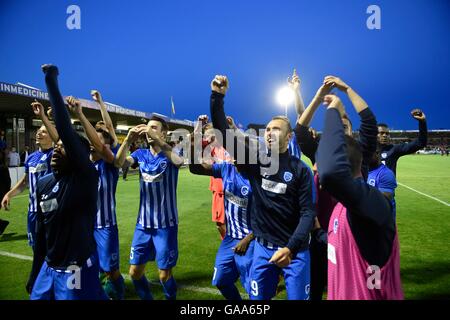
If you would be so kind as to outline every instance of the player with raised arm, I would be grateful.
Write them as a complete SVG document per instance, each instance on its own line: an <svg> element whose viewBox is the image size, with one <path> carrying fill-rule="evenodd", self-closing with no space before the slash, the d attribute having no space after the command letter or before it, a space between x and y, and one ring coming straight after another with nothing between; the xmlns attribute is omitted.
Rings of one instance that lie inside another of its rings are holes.
<svg viewBox="0 0 450 320"><path fill-rule="evenodd" d="M36 218L38 202L36 196L36 189L38 180L52 171L50 163L53 152L53 142L58 140L56 129L46 116L43 105L35 100L31 105L34 114L42 120L43 124L36 132L36 143L38 150L29 155L25 164L25 174L8 193L5 194L2 200L1 208L8 210L12 198L24 191L28 187L29 189L29 203L27 219L27 232L29 245L34 249L35 231Z"/></svg>
<svg viewBox="0 0 450 320"><path fill-rule="evenodd" d="M104 286L106 294L112 299L124 299L124 280L120 272L119 263L119 238L116 214L116 191L119 174L119 170L115 158L119 147L105 126L98 126L96 130L84 115L80 101L70 96L66 100L73 115L79 120L82 125L90 143L90 159L94 164L99 176L98 185L97 210L95 222L94 236L97 246L97 250L99 258L100 271L106 274L106 280ZM106 114L102 113L102 117L106 119L105 124L111 121L105 109ZM99 93L95 91L95 95L101 102L101 97ZM111 123L108 130L114 130Z"/></svg>
<svg viewBox="0 0 450 320"><path fill-rule="evenodd" d="M72 127L69 115L65 107L64 101L59 91L57 78L58 70L56 66L44 65L45 80L54 115L57 130L61 140L57 143L51 159L52 173L45 176L38 181L36 196L38 204L36 228L36 241L32 268L26 290L31 294L31 300L76 300L107 299L99 280L98 258L94 236L94 222L97 209L97 196L98 174L89 158L89 142L84 138L78 135Z"/></svg>
<svg viewBox="0 0 450 320"><path fill-rule="evenodd" d="M112 120L107 110L106 104L104 102L101 93L97 90L91 90L91 95L94 101L96 101L99 105L102 117L102 121L97 122L95 129L101 129L106 132L110 135L111 139L110 147L115 149L118 144L118 140L114 127Z"/></svg>
<svg viewBox="0 0 450 320"><path fill-rule="evenodd" d="M396 174L397 162L399 158L405 155L412 154L421 149L426 147L427 143L427 128L426 117L422 110L418 109L411 110L411 116L419 122L419 134L418 138L408 143L393 144L391 143L389 127L383 123L378 123L378 139L381 149L381 162L394 172L395 176Z"/></svg>
<svg viewBox="0 0 450 320"><path fill-rule="evenodd" d="M394 219L391 212L390 202L380 191L366 183L361 173L361 169L363 154L359 143L351 137L345 134L341 118L345 112L342 103L336 95L326 95L323 102L328 106L325 119L325 126L319 145L317 155L317 165L321 186L339 201L333 211L328 229L328 300L368 300L403 299L400 277L399 252L398 239Z"/></svg>
<svg viewBox="0 0 450 320"><path fill-rule="evenodd" d="M212 162L220 163L224 161L229 160L223 147L216 142L214 130L211 123L208 123L208 115L200 115L197 120L194 130L194 135L203 133L202 144L203 149L207 148L210 153ZM211 176L210 179L209 189L212 193L212 204L211 208L212 212L212 221L216 223L216 227L223 241L226 234L224 198L222 179Z"/></svg>
<svg viewBox="0 0 450 320"><path fill-rule="evenodd" d="M130 129L128 134L117 154L118 163L121 167L126 161L131 165L138 163L140 172L140 206L130 254L130 268L129 272L138 295L143 300L153 300L145 274L145 266L148 261L156 261L159 272L159 278L167 300L176 299L177 286L172 271L176 264L178 256L178 215L176 194L177 190L178 170L185 160L174 152L165 140L168 132L168 124L162 119L155 116L150 119L147 125L143 124ZM139 149L127 157L127 153L131 144L137 140L141 136L146 136L150 145L150 149Z"/></svg>
<svg viewBox="0 0 450 320"><path fill-rule="evenodd" d="M201 154L195 155L193 150L194 159L198 159L199 164L191 161L189 168L192 173L220 178L223 184L225 212L226 234L217 251L212 284L217 287L225 298L229 300L242 300L239 292L235 285L236 280L240 277L242 285L249 295L250 293L249 275L252 262L254 245L250 219L252 193L250 183L237 170L233 163L227 162L216 163L210 164L202 161ZM230 127L234 127L232 117L227 118Z"/></svg>
<svg viewBox="0 0 450 320"><path fill-rule="evenodd" d="M288 85L294 93L295 101L295 105L297 116L300 117L305 110L304 104L300 89L301 83L300 79L297 73L296 69L294 69L292 76L287 78ZM301 150L298 143L296 135L294 134L289 141L288 149L290 154L301 160Z"/></svg>
<svg viewBox="0 0 450 320"><path fill-rule="evenodd" d="M324 97L334 88L347 94L355 110L359 115L361 120L360 131L360 143L364 151L363 168L363 174L366 178L369 170L369 164L375 151L377 130L375 117L365 101L347 84L339 78L332 76L327 76L308 107L299 117L296 126L294 130L296 134L301 150L311 161L314 166L316 161L315 157L319 139L313 136L313 132L309 126L314 114L322 102ZM321 230L315 227L310 245L311 255L311 300L321 300L326 285L327 271L327 250L326 243L323 243L320 237ZM325 230L327 230L330 217L336 202L327 192L319 187L319 178L316 172L314 176L317 194L317 214L318 224ZM345 135L352 136L352 124L347 114L345 112L341 119L343 124Z"/></svg>
<svg viewBox="0 0 450 320"><path fill-rule="evenodd" d="M292 130L287 117L275 117L266 125L265 140L269 153L263 148L253 148L250 139L234 139L235 146L223 145L237 161L236 165L240 173L249 180L253 193L252 199L251 224L256 240L250 278L250 299L270 299L275 295L280 273L282 273L285 279L288 300L309 299L310 273L310 262L308 246L310 233L315 216L313 178L311 171L303 162L288 153L288 143L292 135ZM211 83L212 92L210 101L211 115L214 127L221 132L226 143L226 133L228 126L224 110L224 97L228 88L228 79L224 76L216 76ZM241 163L234 147L238 150L244 150L245 161ZM257 155L254 164L251 158Z"/></svg>

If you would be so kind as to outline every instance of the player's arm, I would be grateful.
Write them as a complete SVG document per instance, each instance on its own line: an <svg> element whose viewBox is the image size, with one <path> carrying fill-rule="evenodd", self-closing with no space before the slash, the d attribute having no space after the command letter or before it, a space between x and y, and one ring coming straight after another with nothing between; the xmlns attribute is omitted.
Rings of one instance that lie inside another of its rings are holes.
<svg viewBox="0 0 450 320"><path fill-rule="evenodd" d="M142 127L139 131L140 135L145 134L151 139L155 141L156 145L159 146L165 155L171 162L173 165L179 168L184 162L184 158L175 152L174 152L172 147L160 136L151 128L148 126L144 126L146 127Z"/></svg>
<svg viewBox="0 0 450 320"><path fill-rule="evenodd" d="M51 65L43 65L42 69L45 75L45 80L50 101L53 108L54 117L56 128L63 143L66 154L73 166L78 170L83 171L91 166L91 163L89 157L89 151L83 145L78 135L72 126L69 115L62 96L59 90L57 76L58 78L58 67Z"/></svg>
<svg viewBox="0 0 450 320"><path fill-rule="evenodd" d="M367 167L373 154L376 150L378 129L377 128L377 121L373 113L364 99L346 83L340 78L333 76L326 76L324 80L324 84L337 89L347 94L355 110L359 115L361 120L360 131L360 139L363 156L363 175L365 179L367 176Z"/></svg>
<svg viewBox="0 0 450 320"><path fill-rule="evenodd" d="M313 136L311 131L309 127L301 125L297 123L294 129L294 134L296 135L296 139L303 154L310 159L311 163L314 164L315 162L315 154L317 150L318 144L317 140Z"/></svg>
<svg viewBox="0 0 450 320"><path fill-rule="evenodd" d="M211 89L212 91L210 99L210 110L213 127L221 133L222 137L223 147L230 153L232 158L237 159L237 150L243 150L245 159L249 159L249 155L250 153L248 143L248 137L243 137L246 139L240 139L235 135L233 146L227 147L226 133L229 127L224 108L224 98L229 86L229 83L227 77L218 75L211 81ZM237 164L239 171L248 173L251 167L246 160L244 163Z"/></svg>
<svg viewBox="0 0 450 320"><path fill-rule="evenodd" d="M111 146L113 148L117 146L118 142L117 136L114 128L113 123L109 114L106 106L99 91L95 90L91 90L91 95L95 101L99 104L101 112L102 118L105 124L107 129L113 140L113 142Z"/></svg>
<svg viewBox="0 0 450 320"><path fill-rule="evenodd" d="M10 191L5 194L2 200L0 209L3 208L6 210L9 210L10 202L12 198L16 196L22 192L27 188L28 184L28 176L29 175L25 174L23 176Z"/></svg>
<svg viewBox="0 0 450 320"><path fill-rule="evenodd" d="M300 91L301 83L300 79L297 73L295 68L293 72L292 78L288 77L287 82L288 82L288 86L293 90L295 98L295 105L297 116L300 117L303 113L305 110L303 99L301 95L301 89Z"/></svg>
<svg viewBox="0 0 450 320"><path fill-rule="evenodd" d="M33 110L33 113L40 118L46 128L49 135L54 143L57 143L59 139L59 136L55 126L51 123L44 110L44 108L42 104L35 99L35 101L31 103L31 106Z"/></svg>
<svg viewBox="0 0 450 320"><path fill-rule="evenodd" d="M330 92L331 88L330 86L323 84L317 91L314 97L306 109L298 119L296 123L302 126L309 127L313 117L318 108L322 102L325 95L326 95Z"/></svg>
<svg viewBox="0 0 450 320"><path fill-rule="evenodd" d="M317 242L321 244L326 245L327 243L327 231L323 229L319 222L318 218L316 217L314 221L314 225L312 231L311 236L316 239Z"/></svg>
<svg viewBox="0 0 450 320"><path fill-rule="evenodd" d="M194 174L201 175L212 176L213 174L212 168L212 164L209 164L204 161L203 162L202 153L202 148L199 148L199 150L195 150L194 143L191 143L191 160L189 163L189 168L190 172Z"/></svg>
<svg viewBox="0 0 450 320"><path fill-rule="evenodd" d="M88 139L94 148L96 152L98 152L102 158L104 160L108 163L112 163L114 160L114 155L110 149L106 145L102 143L95 129L86 117L83 112L82 107L80 101L69 95L66 100L73 115L75 115L82 125Z"/></svg>
<svg viewBox="0 0 450 320"><path fill-rule="evenodd" d="M241 255L245 255L252 240L253 241L255 238L253 232L251 232L245 237L241 240L239 242L233 249L234 249L235 254Z"/></svg>
<svg viewBox="0 0 450 320"><path fill-rule="evenodd" d="M116 155L116 157L114 163L116 167L123 167L126 161L128 164L128 166L135 164L136 160L132 157L127 155L130 149L130 147L133 143L137 141L139 137L141 129L147 125L143 124L137 126L130 129L126 137L120 147Z"/></svg>
<svg viewBox="0 0 450 320"><path fill-rule="evenodd" d="M300 220L294 232L290 238L286 247L279 250L273 255L269 261L274 263L278 266L282 268L287 266L302 247L308 246L309 236L313 226L316 215L315 206L315 195L312 171L306 165L302 165L301 171L297 181L300 181L299 196Z"/></svg>
<svg viewBox="0 0 450 320"><path fill-rule="evenodd" d="M380 226L386 222L386 220L391 218L389 203L379 191L374 188L369 187L362 179L354 179L351 170L350 164L347 153L347 149L341 116L344 111L340 101L336 96L327 96L329 106L326 113L324 129L317 153L317 163L320 182L321 186L346 207L351 214L355 214L365 218Z"/></svg>
<svg viewBox="0 0 450 320"><path fill-rule="evenodd" d="M415 109L411 111L412 117L418 121L419 125L419 134L418 138L408 143L403 143L394 145L394 154L398 156L403 156L409 154L414 153L419 150L425 148L427 144L427 134L428 136L427 128L426 117L424 113L419 109Z"/></svg>

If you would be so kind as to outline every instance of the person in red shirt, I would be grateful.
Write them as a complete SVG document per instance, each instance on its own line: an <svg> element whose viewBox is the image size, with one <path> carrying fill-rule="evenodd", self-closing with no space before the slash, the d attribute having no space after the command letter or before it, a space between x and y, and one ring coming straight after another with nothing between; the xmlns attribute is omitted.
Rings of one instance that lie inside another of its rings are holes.
<svg viewBox="0 0 450 320"><path fill-rule="evenodd" d="M213 127L211 123L208 123L208 115L199 115L196 127L193 133L202 131L203 135L202 142L202 148L204 149L209 146L211 151L211 159L212 163L220 163L224 161L230 161L230 157L226 150L216 141ZM209 189L212 193L212 221L216 223L217 228L220 234L222 241L225 236L226 232L225 215L223 186L222 179L218 178L210 177L210 182Z"/></svg>

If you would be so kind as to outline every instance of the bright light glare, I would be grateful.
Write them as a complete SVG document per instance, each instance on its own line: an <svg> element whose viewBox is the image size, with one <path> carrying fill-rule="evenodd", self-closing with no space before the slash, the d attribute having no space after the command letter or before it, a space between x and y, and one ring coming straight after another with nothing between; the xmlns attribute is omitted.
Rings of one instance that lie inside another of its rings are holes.
<svg viewBox="0 0 450 320"><path fill-rule="evenodd" d="M293 90L288 87L283 87L277 92L277 96L276 97L279 104L284 107L285 106L289 105L294 99L295 98Z"/></svg>

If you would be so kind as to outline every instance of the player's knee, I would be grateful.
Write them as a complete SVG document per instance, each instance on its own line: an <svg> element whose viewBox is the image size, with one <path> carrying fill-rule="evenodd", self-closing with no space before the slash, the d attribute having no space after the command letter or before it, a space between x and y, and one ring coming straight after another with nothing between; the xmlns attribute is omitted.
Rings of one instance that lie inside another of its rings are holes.
<svg viewBox="0 0 450 320"><path fill-rule="evenodd" d="M172 274L172 273L171 269L166 269L162 270L159 270L159 277L160 281L165 282L166 282L171 278Z"/></svg>
<svg viewBox="0 0 450 320"><path fill-rule="evenodd" d="M138 266L136 266L132 265L131 267L130 265L129 273L130 277L134 280L139 280L144 274L144 270Z"/></svg>

